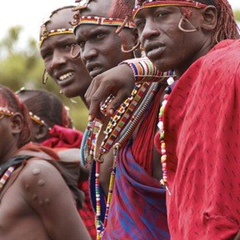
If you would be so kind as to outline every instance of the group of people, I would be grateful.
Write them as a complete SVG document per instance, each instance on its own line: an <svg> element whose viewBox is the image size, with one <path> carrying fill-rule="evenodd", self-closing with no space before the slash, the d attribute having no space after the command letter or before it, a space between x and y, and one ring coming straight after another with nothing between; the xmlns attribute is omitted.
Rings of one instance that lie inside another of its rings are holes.
<svg viewBox="0 0 240 240"><path fill-rule="evenodd" d="M0 196L0 223L0 239L52 239L61 240L90 239L177 240L240 239L240 196L239 125L240 119L238 82L240 78L240 35L231 7L226 0L80 0L76 4L56 9L42 25L40 31L40 53L45 65L44 83L47 73L59 85L63 93L69 98L79 96L89 109L89 122L84 133L73 129L66 109L60 104L52 108L46 92L21 90L16 93L4 86L0 86L0 130L5 138L1 141ZM42 111L36 105L36 98L42 99ZM54 119L48 119L44 113L55 113Z"/></svg>

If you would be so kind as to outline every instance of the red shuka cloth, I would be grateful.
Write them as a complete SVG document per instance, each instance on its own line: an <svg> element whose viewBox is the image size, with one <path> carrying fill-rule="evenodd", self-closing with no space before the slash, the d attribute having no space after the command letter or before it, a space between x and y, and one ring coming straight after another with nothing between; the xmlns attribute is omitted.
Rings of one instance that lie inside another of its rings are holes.
<svg viewBox="0 0 240 240"><path fill-rule="evenodd" d="M58 152L60 149L73 148L80 148L81 142L83 137L83 133L79 131L73 129L61 127L61 126L56 125L51 129L50 133L52 137L44 141L41 145L50 147L57 150ZM92 239L96 238L95 216L91 202L90 198L89 187L89 183L87 179L86 181L80 182L78 184L78 188L84 192L85 196L85 200L82 208L78 210L81 217Z"/></svg>
<svg viewBox="0 0 240 240"><path fill-rule="evenodd" d="M233 239L239 230L240 222L240 101L240 41L226 40L217 44L209 53L193 63L176 84L165 108L164 117L165 136L167 155L168 182L171 195L167 194L168 221L170 230L171 238L175 240L210 239Z"/></svg>

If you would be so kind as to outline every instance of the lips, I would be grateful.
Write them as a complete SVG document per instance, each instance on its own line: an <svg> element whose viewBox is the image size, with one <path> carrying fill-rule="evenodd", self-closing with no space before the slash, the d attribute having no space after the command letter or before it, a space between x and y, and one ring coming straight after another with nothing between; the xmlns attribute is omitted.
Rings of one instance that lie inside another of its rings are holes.
<svg viewBox="0 0 240 240"><path fill-rule="evenodd" d="M90 64L86 64L86 67L91 77L94 77L103 72L101 65L94 63L94 64L92 63L88 63Z"/></svg>
<svg viewBox="0 0 240 240"><path fill-rule="evenodd" d="M74 78L75 74L74 75L74 71L70 70L66 71L63 72L63 71L57 73L54 78L58 85L62 88L66 87L71 84L72 84L72 82Z"/></svg>
<svg viewBox="0 0 240 240"><path fill-rule="evenodd" d="M153 59L158 59L162 54L165 49L165 46L162 44L158 42L154 42L156 43L151 43L145 44L145 47L144 47L146 55L150 60Z"/></svg>
<svg viewBox="0 0 240 240"><path fill-rule="evenodd" d="M68 72L58 77L58 81L64 81L68 79L73 76L73 72Z"/></svg>

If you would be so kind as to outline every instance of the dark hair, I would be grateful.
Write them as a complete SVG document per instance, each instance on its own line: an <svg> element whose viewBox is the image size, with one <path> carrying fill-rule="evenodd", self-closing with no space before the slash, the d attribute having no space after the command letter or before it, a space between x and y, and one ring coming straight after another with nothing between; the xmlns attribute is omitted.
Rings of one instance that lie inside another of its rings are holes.
<svg viewBox="0 0 240 240"><path fill-rule="evenodd" d="M105 17L107 17L120 18L124 18L129 15L130 16L131 16L135 1L133 0L119 0L115 1L115 4L112 4L112 5L109 12L108 11L108 16Z"/></svg>
<svg viewBox="0 0 240 240"><path fill-rule="evenodd" d="M41 89L37 90L31 90L23 89L17 92L17 93L20 98L22 101L33 115L36 115L42 120L50 127L57 125L65 127L69 127L70 125L70 119L68 118L68 114L66 109L61 100L54 94L46 90Z"/></svg>
<svg viewBox="0 0 240 240"><path fill-rule="evenodd" d="M23 146L27 143L30 142L31 136L32 125L31 121L29 117L29 113L27 109L22 103L14 92L9 88L5 86L1 85L0 86L0 106L4 108L7 108L9 111L16 112L20 113L23 117L23 129L21 133L20 134L18 144L17 144L19 148Z"/></svg>

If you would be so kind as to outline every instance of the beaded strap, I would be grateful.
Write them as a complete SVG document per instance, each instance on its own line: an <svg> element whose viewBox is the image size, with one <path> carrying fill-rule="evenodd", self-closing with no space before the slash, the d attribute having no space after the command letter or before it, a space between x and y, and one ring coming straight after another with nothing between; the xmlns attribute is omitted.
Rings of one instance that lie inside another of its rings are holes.
<svg viewBox="0 0 240 240"><path fill-rule="evenodd" d="M1 178L0 181L0 192L1 190L11 175L14 170L15 170L15 166L10 166L5 172Z"/></svg>

